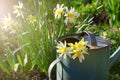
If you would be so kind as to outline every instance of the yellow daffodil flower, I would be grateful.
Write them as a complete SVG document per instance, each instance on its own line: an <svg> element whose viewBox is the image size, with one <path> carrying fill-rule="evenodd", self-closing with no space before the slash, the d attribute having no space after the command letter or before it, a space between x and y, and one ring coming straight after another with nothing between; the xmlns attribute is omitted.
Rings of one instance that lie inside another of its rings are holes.
<svg viewBox="0 0 120 80"><path fill-rule="evenodd" d="M63 46L59 48L58 51L59 53L64 54L66 53L66 46Z"/></svg>
<svg viewBox="0 0 120 80"><path fill-rule="evenodd" d="M30 16L29 14L28 19L30 23L35 23L37 21L35 16L31 15Z"/></svg>
<svg viewBox="0 0 120 80"><path fill-rule="evenodd" d="M84 38L82 38L81 41L80 41L77 43L75 43L76 47L77 50L78 48L78 50L83 48L86 47L87 43L88 42L84 42Z"/></svg>
<svg viewBox="0 0 120 80"><path fill-rule="evenodd" d="M75 54L71 57L74 58L72 59L79 58L79 60L81 63L83 59L84 60L85 59L83 54L88 54L87 51L88 50L86 46L87 46L87 42L83 40L85 39L83 38L77 43L75 43L76 49L76 51L72 54Z"/></svg>
<svg viewBox="0 0 120 80"><path fill-rule="evenodd" d="M79 58L79 61L82 62L82 60L86 59L84 58L84 54L88 54L87 51L88 50L86 46L87 46L87 42L83 40L85 39L83 37L80 41L75 43L76 44L70 43L68 43L68 45L70 48L69 54L70 53L74 54L73 55L72 58L75 59L75 58Z"/></svg>
<svg viewBox="0 0 120 80"><path fill-rule="evenodd" d="M76 51L76 46L72 43L68 43L68 46L70 46L70 51L73 52L74 52L75 49Z"/></svg>
<svg viewBox="0 0 120 80"><path fill-rule="evenodd" d="M82 60L86 59L85 58L83 54L84 54L82 50L78 51L76 51L72 57L73 59L78 58L79 58L79 61L82 62Z"/></svg>

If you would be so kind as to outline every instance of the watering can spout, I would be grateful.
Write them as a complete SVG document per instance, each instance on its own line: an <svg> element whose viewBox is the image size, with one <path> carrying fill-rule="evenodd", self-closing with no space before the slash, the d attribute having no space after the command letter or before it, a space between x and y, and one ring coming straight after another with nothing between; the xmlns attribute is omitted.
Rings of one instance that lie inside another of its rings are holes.
<svg viewBox="0 0 120 80"><path fill-rule="evenodd" d="M110 65L111 65L117 60L120 55L120 45L117 50L110 56Z"/></svg>

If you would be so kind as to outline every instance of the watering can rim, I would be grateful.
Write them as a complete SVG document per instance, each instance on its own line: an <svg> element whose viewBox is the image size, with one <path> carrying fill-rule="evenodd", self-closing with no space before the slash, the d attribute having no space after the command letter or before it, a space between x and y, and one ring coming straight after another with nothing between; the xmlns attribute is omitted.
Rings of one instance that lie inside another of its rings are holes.
<svg viewBox="0 0 120 80"><path fill-rule="evenodd" d="M96 46L97 46L96 38L100 38L97 40L102 39L105 41L106 41L106 43L107 45L103 47L97 48L88 49L88 51L92 51L97 50L95 51L100 50L105 48L109 48L110 46L110 40L107 38L98 37L96 36L92 33L88 31L86 31L76 34L65 35L61 37L60 36L57 40L57 42L61 41L61 39L64 39L67 35L68 37L72 36L76 36L78 37L77 38L75 37L72 37L76 39L78 40L80 39L77 39L78 38L82 37L80 36L85 36L86 33L87 35L88 36L89 36L91 40L91 45ZM117 50L113 53L112 52L112 56L111 54L109 58L111 59L110 60L110 64L112 65L120 55L120 45Z"/></svg>
<svg viewBox="0 0 120 80"><path fill-rule="evenodd" d="M87 50L89 51L98 50L109 47L110 45L110 40L107 38L105 38L99 37L95 35L90 32L86 31L83 32L75 34L69 34L62 36L57 39L57 42L64 40L66 38L73 38L79 41L81 39L77 39L80 38L80 36L83 36L85 39L85 37L89 37L91 39L91 43L92 43L92 41L96 43L95 44L94 48L91 48ZM106 45L102 47L97 47L97 41L95 41L99 39L101 39L105 41L106 43ZM90 45L86 45L89 47L93 47L91 45L93 44ZM91 34L86 36L87 35L84 35L87 33L87 34ZM76 38L77 36L78 38ZM92 37L91 38L91 36L92 36ZM93 38L95 39L92 39Z"/></svg>

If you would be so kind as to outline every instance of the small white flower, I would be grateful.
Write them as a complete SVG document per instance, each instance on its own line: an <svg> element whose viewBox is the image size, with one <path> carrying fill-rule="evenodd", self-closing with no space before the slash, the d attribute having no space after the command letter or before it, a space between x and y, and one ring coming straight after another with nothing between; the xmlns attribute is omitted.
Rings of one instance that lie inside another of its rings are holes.
<svg viewBox="0 0 120 80"><path fill-rule="evenodd" d="M59 57L63 57L62 56L65 58L66 58L68 50L67 47L66 42L62 43L63 42L58 42L60 43L57 43L56 49L57 47L57 52L60 53Z"/></svg>
<svg viewBox="0 0 120 80"><path fill-rule="evenodd" d="M78 13L73 10L75 9L71 7L71 9L69 11L67 7L66 6L66 12L68 13L65 14L66 18L64 22L65 22L66 26L68 23L74 23L75 19L78 15Z"/></svg>
<svg viewBox="0 0 120 80"><path fill-rule="evenodd" d="M18 5L14 5L13 8L14 8L14 12L16 15L16 17L22 16L20 17L24 18L23 13L23 3L19 1L18 0Z"/></svg>
<svg viewBox="0 0 120 80"><path fill-rule="evenodd" d="M55 17L56 19L60 19L62 14L63 14L64 6L64 4L60 5L61 4L57 4L56 8L54 9Z"/></svg>
<svg viewBox="0 0 120 80"><path fill-rule="evenodd" d="M8 12L8 15L3 17L1 22L3 25L2 29L7 30L7 29L12 23L12 19L10 14Z"/></svg>

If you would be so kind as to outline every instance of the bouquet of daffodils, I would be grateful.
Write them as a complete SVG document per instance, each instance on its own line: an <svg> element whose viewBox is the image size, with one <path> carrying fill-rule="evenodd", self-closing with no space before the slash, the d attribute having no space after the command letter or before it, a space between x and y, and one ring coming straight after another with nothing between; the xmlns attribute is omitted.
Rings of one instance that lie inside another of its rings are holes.
<svg viewBox="0 0 120 80"><path fill-rule="evenodd" d="M64 43L60 42L58 42L56 48L57 46L57 52L60 53L59 57L62 57L63 55L63 58L66 58L67 55L71 57L72 59L79 58L79 60L81 63L83 59L84 60L85 59L84 54L88 54L87 50L88 51L87 45L87 41L86 40L85 42L83 37L79 42L75 42L75 44L71 43L66 43L66 40Z"/></svg>

